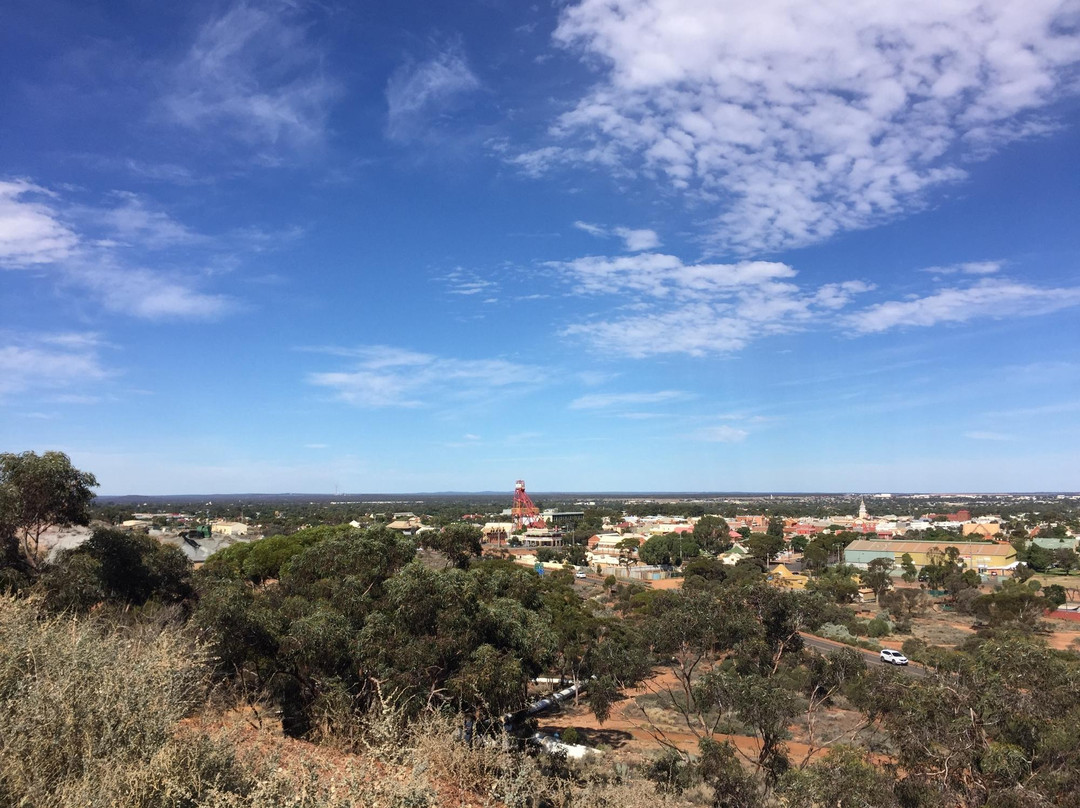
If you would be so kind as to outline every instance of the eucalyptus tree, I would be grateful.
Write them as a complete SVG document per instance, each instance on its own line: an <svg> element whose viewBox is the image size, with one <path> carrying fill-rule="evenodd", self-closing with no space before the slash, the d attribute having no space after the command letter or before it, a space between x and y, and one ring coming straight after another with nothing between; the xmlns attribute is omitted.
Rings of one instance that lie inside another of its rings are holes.
<svg viewBox="0 0 1080 808"><path fill-rule="evenodd" d="M92 489L98 485L95 475L75 468L66 454L55 451L46 452L39 456L34 451L0 454L0 539L15 540L26 562L35 570L39 569L43 560L41 538L46 531L54 526L85 525L89 523L89 508L94 496Z"/></svg>

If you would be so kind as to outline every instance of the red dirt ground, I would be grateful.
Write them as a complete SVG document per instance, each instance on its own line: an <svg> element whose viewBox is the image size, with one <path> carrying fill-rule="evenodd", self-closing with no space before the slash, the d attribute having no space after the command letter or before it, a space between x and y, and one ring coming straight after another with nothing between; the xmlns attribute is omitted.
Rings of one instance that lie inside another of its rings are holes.
<svg viewBox="0 0 1080 808"><path fill-rule="evenodd" d="M656 725L652 723L637 704L637 698L656 694L658 691L679 686L670 670L658 668L644 686L626 691L626 698L616 705L607 721L602 724L595 718L584 702L566 707L559 713L546 717L540 721L539 730L547 733L562 732L571 727L576 728L585 743L593 746L604 745L618 751L621 756L640 758L646 757L667 746L673 746L685 752L697 753L699 737L686 729L673 729L670 724L664 722L659 710L650 710L650 715L655 714ZM718 733L712 736L717 741L728 741L747 758L756 759L762 745L756 737ZM803 743L787 740L786 745L790 754L800 760L810 752L810 747ZM817 750L813 756L820 754L825 750Z"/></svg>

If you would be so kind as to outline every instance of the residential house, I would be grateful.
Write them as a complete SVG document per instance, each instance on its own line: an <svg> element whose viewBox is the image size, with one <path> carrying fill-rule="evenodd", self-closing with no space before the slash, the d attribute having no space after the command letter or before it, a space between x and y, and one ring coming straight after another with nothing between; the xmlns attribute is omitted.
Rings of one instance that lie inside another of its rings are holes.
<svg viewBox="0 0 1080 808"><path fill-rule="evenodd" d="M776 564L769 572L766 577L766 581L772 585L781 588L799 591L804 590L810 579L804 574L792 572L784 564Z"/></svg>

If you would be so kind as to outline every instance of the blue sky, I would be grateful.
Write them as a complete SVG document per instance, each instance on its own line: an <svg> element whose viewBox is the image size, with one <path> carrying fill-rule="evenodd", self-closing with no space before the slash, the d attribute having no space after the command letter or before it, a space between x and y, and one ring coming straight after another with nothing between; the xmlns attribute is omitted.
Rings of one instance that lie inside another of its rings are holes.
<svg viewBox="0 0 1080 808"><path fill-rule="evenodd" d="M1080 489L1080 69L1080 9L1073 0L913 0L904 3L840 0L579 0L551 3L110 3L14 0L0 35L0 447L9 451L60 449L100 478L102 493L509 491L520 476L531 490L987 491Z"/></svg>

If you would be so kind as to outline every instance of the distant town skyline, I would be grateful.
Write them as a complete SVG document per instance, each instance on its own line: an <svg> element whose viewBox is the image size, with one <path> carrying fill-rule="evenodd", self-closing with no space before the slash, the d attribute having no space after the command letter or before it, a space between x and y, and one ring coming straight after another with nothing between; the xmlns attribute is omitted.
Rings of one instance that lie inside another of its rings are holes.
<svg viewBox="0 0 1080 808"><path fill-rule="evenodd" d="M264 1L172 5L15 2L0 33L0 301L0 451L61 450L100 480L100 494L507 491L522 477L535 492L1066 492L1080 490L1080 34L1067 1L945 0L862 5L836 1L587 0L535 5L490 1L344 7Z"/></svg>

